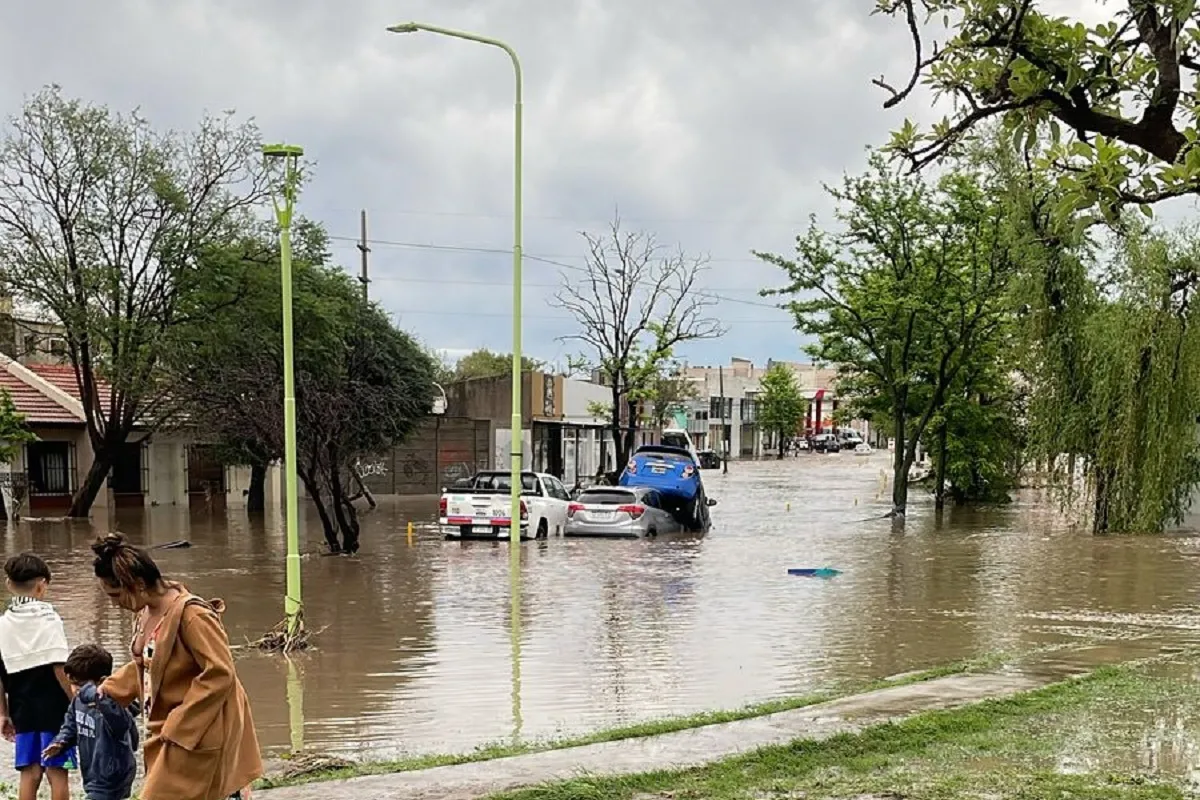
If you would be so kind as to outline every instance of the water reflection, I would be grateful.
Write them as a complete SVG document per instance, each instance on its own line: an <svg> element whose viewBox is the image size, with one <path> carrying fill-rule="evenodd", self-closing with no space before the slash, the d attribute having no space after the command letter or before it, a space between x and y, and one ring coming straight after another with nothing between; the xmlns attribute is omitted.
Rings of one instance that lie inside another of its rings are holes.
<svg viewBox="0 0 1200 800"><path fill-rule="evenodd" d="M1021 649L1099 637L1121 650L1148 633L1193 640L1200 621L1195 612L1197 540L1185 537L1095 538L1072 527L1033 496L998 510L949 509L940 517L919 505L901 531L880 517L889 508L880 477L886 457L858 458L847 455L734 465L729 475L705 475L712 494L720 499L708 537L665 537L652 541L550 541L521 545L444 542L434 532L435 499L386 499L364 519L363 552L356 558L323 557L316 518L302 525L307 622L320 634L318 650L288 660L246 652L238 666L253 701L263 746L275 752L301 747L384 757L406 752L462 751L485 743L545 737L807 692L836 681L880 677L1001 649ZM86 524L63 522L22 523L2 531L6 553L28 548L44 553L56 575L52 590L73 642L95 640L124 655L131 632L129 618L108 607L91 578L89 543L99 530L119 528L140 544L159 544L186 538L194 547L155 553L165 571L201 594L227 600L226 624L236 645L257 636L282 619L285 547L280 515L253 520L237 509L221 516L157 508ZM802 580L785 574L796 566L833 566L844 573L832 581Z"/></svg>

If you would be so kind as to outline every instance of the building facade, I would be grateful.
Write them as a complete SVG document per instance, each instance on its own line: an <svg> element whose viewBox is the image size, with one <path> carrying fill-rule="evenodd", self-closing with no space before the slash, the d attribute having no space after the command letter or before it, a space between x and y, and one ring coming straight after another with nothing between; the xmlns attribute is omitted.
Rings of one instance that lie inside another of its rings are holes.
<svg viewBox="0 0 1200 800"><path fill-rule="evenodd" d="M794 372L797 385L808 402L805 429L812 434L829 431L834 427L833 416L839 406L834 386L838 375L835 369L802 362L769 362L760 368L747 359L733 358L728 366L686 366L682 374L693 384L695 397L687 407L688 429L697 449L708 449L728 454L730 458L754 458L776 454L779 444L771 433L761 430L758 420L758 404L762 389L761 380L775 363L782 363Z"/></svg>

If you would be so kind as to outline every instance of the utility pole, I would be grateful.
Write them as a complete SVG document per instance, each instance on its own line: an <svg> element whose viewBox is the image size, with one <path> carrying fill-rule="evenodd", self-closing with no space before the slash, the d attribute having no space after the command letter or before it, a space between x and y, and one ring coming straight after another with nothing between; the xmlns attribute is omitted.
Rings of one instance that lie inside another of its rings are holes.
<svg viewBox="0 0 1200 800"><path fill-rule="evenodd" d="M364 208L360 213L360 240L357 246L361 254L361 273L359 278L362 288L362 298L365 306L369 301L368 285L370 281L368 275L368 256L370 249L368 245L367 230L367 213Z"/></svg>
<svg viewBox="0 0 1200 800"><path fill-rule="evenodd" d="M724 389L723 370L723 364L719 368L719 383L722 450L723 455L722 462L722 470L723 474L728 474L729 442L729 436L727 432L726 419L726 402Z"/></svg>

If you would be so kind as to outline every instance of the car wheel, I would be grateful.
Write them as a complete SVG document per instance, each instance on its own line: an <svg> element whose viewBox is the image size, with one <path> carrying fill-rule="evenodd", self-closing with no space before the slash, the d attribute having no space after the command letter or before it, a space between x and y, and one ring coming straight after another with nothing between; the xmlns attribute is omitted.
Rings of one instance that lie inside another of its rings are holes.
<svg viewBox="0 0 1200 800"><path fill-rule="evenodd" d="M647 532L647 536L650 538L656 537L659 534L655 528L650 528Z"/></svg>
<svg viewBox="0 0 1200 800"><path fill-rule="evenodd" d="M536 539L548 539L548 522L543 518L539 523L536 535Z"/></svg>

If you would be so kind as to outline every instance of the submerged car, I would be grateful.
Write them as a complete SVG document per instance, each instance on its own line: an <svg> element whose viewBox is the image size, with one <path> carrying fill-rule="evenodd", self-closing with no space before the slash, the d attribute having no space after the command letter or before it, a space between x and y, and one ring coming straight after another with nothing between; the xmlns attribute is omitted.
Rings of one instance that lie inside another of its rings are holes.
<svg viewBox="0 0 1200 800"><path fill-rule="evenodd" d="M657 490L644 487L607 487L585 489L569 504L565 536L577 536L639 538L681 531L683 526L663 507L662 497Z"/></svg>
<svg viewBox="0 0 1200 800"><path fill-rule="evenodd" d="M721 459L719 454L712 450L706 449L698 452L699 467L703 469L719 469L721 466Z"/></svg>

